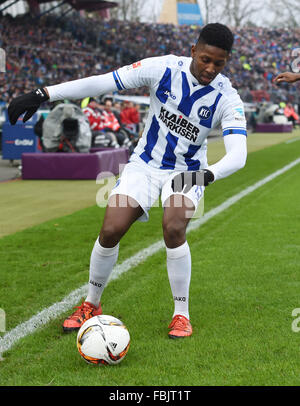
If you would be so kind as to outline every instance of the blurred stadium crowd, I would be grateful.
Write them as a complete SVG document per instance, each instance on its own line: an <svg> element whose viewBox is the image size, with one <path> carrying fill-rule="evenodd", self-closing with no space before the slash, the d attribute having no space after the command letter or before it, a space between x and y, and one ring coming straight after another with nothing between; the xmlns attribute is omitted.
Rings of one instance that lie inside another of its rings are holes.
<svg viewBox="0 0 300 406"><path fill-rule="evenodd" d="M13 97L37 87L54 84L86 76L103 73L146 57L162 55L171 53L189 56L191 44L197 39L199 26L177 26L162 24L151 24L116 21L101 21L82 18L77 12L70 17L59 18L49 14L37 20L28 15L13 18L9 16L0 16L0 47L5 48L7 61L6 74L1 74L1 88L0 101L5 104ZM243 28L235 30L235 44L231 61L225 71L245 102L269 100L275 103L284 102L300 103L299 89L295 86L281 85L274 85L272 80L280 71L291 70L292 50L300 47L300 30L256 28ZM147 95L147 89L134 90L134 94Z"/></svg>

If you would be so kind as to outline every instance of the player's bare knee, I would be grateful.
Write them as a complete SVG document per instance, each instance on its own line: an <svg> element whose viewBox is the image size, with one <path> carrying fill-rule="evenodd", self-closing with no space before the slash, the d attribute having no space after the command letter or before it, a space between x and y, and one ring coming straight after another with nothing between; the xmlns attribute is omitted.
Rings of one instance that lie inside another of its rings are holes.
<svg viewBox="0 0 300 406"><path fill-rule="evenodd" d="M119 243L120 240L126 231L127 230L123 230L123 229L120 225L112 223L106 223L108 224L104 224L100 232L99 240L102 246L106 247L110 247L114 246Z"/></svg>
<svg viewBox="0 0 300 406"><path fill-rule="evenodd" d="M174 219L164 222L163 223L163 232L165 240L170 242L171 241L175 243L184 239L185 239L186 227L185 222L184 222L179 219Z"/></svg>

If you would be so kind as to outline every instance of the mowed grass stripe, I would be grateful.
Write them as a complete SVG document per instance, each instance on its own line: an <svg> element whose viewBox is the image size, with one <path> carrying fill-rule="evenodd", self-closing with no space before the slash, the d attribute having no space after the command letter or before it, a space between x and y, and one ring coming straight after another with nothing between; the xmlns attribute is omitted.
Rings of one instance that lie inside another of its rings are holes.
<svg viewBox="0 0 300 406"><path fill-rule="evenodd" d="M81 288L74 291L61 301L43 310L26 322L19 325L5 335L0 342L0 354L8 350L15 342L34 331L42 325L46 324L50 320L57 317L69 308L75 305L82 296L85 296L87 285L86 285ZM251 186L237 195L234 196L226 201L221 205L209 212L201 219L192 223L190 229L196 229L211 218L225 210L229 207L248 194L253 192L258 188L274 179L300 163L300 157L294 161L262 180ZM121 264L116 266L113 274L112 279L116 279L122 274L143 261L148 257L152 255L164 247L164 243L161 239L160 241L139 252Z"/></svg>
<svg viewBox="0 0 300 406"><path fill-rule="evenodd" d="M23 320L29 318L41 309L61 300L67 293L81 286L88 278L87 273L89 261L89 257L95 237L98 233L103 216L104 210L97 207L92 207L69 215L0 239L0 248L1 260L0 307L6 310L8 329L13 328ZM249 154L246 167L242 170L226 179L217 182L205 192L205 205L206 211L221 204L224 200L248 187L249 183L259 179L269 174L277 168L296 158L298 151L291 146L279 145L269 149ZM151 212L149 224L136 223L122 241L119 258L119 262L123 261L161 238L161 208L153 208ZM24 306L24 302L29 302L29 306ZM143 235L143 238L136 238L137 235Z"/></svg>
<svg viewBox="0 0 300 406"><path fill-rule="evenodd" d="M58 385L101 386L146 385L150 386L253 385L298 385L300 369L296 354L299 338L291 329L291 312L294 307L299 307L298 230L294 225L299 219L299 191L297 187L300 174L300 165L246 196L220 215L212 218L200 228L189 233L188 237L193 259L190 312L194 330L193 336L186 340L178 341L167 339L167 327L172 313L173 305L166 274L164 253L159 252L110 284L104 294L104 307L107 312L121 318L127 325L131 334L132 342L128 355L120 365L112 368L95 368L83 362L76 349L76 334L64 335L57 320L50 321L49 325L32 335L25 338L6 354L0 370L0 381L8 385Z"/></svg>
<svg viewBox="0 0 300 406"><path fill-rule="evenodd" d="M73 213L78 210L93 206L96 202L96 195L100 188L95 181L79 180L19 180L12 182L0 183L0 237L2 237L41 223ZM291 133L279 133L271 134L253 133L248 135L248 150L250 154L255 151L261 150L276 144L282 143L288 140L293 140L300 135L300 130L296 130ZM209 143L208 148L208 161L210 164L215 162L224 156L225 152L223 140L221 137L216 141Z"/></svg>
<svg viewBox="0 0 300 406"><path fill-rule="evenodd" d="M220 216L214 218L197 232L192 233L189 238L193 240L190 247L194 254L191 296L191 313L200 335L199 342L205 344L200 346L198 366L201 370L201 384L216 385L298 385L298 378L300 371L298 359L295 355L299 347L299 335L292 331L292 310L299 307L300 267L299 221L300 217L300 191L298 187L300 172L299 165L246 197Z"/></svg>

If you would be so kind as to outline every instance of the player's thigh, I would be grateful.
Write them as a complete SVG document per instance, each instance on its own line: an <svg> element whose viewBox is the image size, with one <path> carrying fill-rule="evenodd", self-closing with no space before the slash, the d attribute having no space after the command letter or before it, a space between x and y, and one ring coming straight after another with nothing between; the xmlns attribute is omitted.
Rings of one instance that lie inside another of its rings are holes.
<svg viewBox="0 0 300 406"><path fill-rule="evenodd" d="M178 192L174 193L171 186L173 177L176 176L176 172L169 176L162 188L162 192L161 196L162 204L164 208L164 217L170 218L173 215L177 215L183 222L185 219L187 224L193 216L198 207L200 200L203 198L205 189L204 186L199 186L195 185L186 193L182 192Z"/></svg>
<svg viewBox="0 0 300 406"><path fill-rule="evenodd" d="M180 233L184 232L189 222L192 217L195 210L195 206L193 202L187 197L181 194L173 194L168 197L163 206L164 208L162 225L165 232Z"/></svg>
<svg viewBox="0 0 300 406"><path fill-rule="evenodd" d="M121 194L115 194L110 196L108 202L105 213L103 224L110 223L114 223L120 227L129 226L140 217L143 213L143 209L135 199L129 196Z"/></svg>
<svg viewBox="0 0 300 406"><path fill-rule="evenodd" d="M122 197L119 202L118 206L123 207L139 205L143 210L143 214L137 219L141 221L147 221L149 217L148 211L158 199L160 194L161 186L161 177L157 175L156 171L151 170L151 168L147 166L138 164L134 162L131 162L125 166L123 172L110 193L110 199L115 195L123 195L129 198Z"/></svg>
<svg viewBox="0 0 300 406"><path fill-rule="evenodd" d="M110 197L106 208L103 222L100 233L100 242L106 246L114 246L122 237L129 229L130 227L138 218L142 216L144 212L140 205L132 198L125 195L121 195L117 194Z"/></svg>

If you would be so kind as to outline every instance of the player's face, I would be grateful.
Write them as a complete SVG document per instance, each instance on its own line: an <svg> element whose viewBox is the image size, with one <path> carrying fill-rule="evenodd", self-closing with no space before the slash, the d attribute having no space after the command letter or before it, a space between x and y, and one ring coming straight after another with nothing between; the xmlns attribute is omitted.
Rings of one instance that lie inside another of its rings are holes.
<svg viewBox="0 0 300 406"><path fill-rule="evenodd" d="M229 54L227 51L217 47L205 44L198 43L197 45L193 45L191 50L192 62L190 67L190 71L200 84L207 85L222 71L226 64L229 58Z"/></svg>

